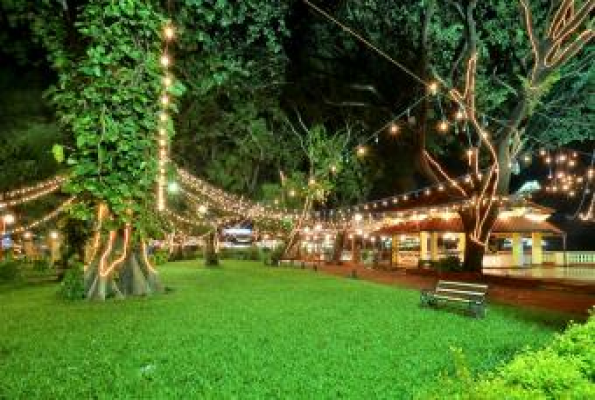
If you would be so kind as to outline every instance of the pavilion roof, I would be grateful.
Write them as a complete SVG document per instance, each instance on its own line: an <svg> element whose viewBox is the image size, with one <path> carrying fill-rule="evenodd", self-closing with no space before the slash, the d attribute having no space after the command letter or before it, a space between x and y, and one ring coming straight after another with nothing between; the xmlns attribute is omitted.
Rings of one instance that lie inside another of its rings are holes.
<svg viewBox="0 0 595 400"><path fill-rule="evenodd" d="M463 226L459 216L454 216L448 219L442 218L432 217L419 220L410 220L398 222L375 231L372 235L389 235L403 233L414 233L422 231L437 232L464 232ZM492 233L524 233L539 232L558 235L564 233L551 223L545 220L537 220L531 219L525 216L513 216L505 218L498 218L495 223Z"/></svg>

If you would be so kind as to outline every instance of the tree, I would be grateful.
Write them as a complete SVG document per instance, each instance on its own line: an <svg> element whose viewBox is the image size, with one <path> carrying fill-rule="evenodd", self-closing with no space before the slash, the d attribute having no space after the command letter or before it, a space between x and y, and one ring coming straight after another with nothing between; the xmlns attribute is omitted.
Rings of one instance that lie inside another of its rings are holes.
<svg viewBox="0 0 595 400"><path fill-rule="evenodd" d="M345 154L351 147L351 130L349 126L344 130L329 134L324 126L318 125L308 128L304 123L298 113L297 118L301 132L289 122L289 126L298 139L307 164L307 174L303 175L292 173L290 182L282 181L282 186L290 197L294 197L299 194L303 200L301 211L288 236L285 252L286 256L293 252L297 237L305 222L309 220L315 203L324 203L335 187L336 175L340 173L345 162Z"/></svg>
<svg viewBox="0 0 595 400"><path fill-rule="evenodd" d="M471 187L466 187L453 179L429 152L424 144L428 126L426 117L419 132L422 166L427 176L434 181L449 181L451 193L466 200L466 205L460 211L467 241L464 264L465 270L481 270L483 254L498 214L498 196L507 196L509 192L512 166L526 144L527 126L537 107L560 79L560 71L563 65L573 58L594 36L592 29L584 27L595 5L594 1L588 0L578 7L574 1L563 0L546 18L545 29L537 29L534 25L534 15L527 0L520 0L526 30L531 46L532 65L520 79L507 84L506 88L512 88L512 94L500 102L500 115L506 120L498 129L491 129L482 122L478 92L480 81L477 75L480 43L476 25L476 0L469 0L462 5L454 4L462 19L464 27L464 41L459 59L466 59L464 90L450 89L449 96L464 113L465 117L478 138L477 146L473 148L469 164L473 166L472 182ZM457 70L456 64L452 69Z"/></svg>
<svg viewBox="0 0 595 400"><path fill-rule="evenodd" d="M78 203L72 210L73 215L86 221L95 218L96 229L91 245L91 260L84 270L87 298L103 299L112 295L119 296L149 294L160 290L157 272L147 260L146 239L153 220L154 196L147 196L155 187L156 163L157 99L163 94L160 82L161 72L159 64L161 42L160 31L165 21L163 15L149 2L91 0L79 8L63 1L62 15L53 13L48 9L36 19L35 31L43 41L59 79L49 92L63 127L75 136L76 148L68 155L67 164L71 166L70 180L65 189L78 197ZM179 89L175 84L170 94L175 95Z"/></svg>

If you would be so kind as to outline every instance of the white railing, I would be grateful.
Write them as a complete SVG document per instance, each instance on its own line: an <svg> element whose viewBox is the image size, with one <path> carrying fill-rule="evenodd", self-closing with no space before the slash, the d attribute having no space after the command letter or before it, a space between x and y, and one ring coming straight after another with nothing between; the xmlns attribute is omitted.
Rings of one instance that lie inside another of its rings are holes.
<svg viewBox="0 0 595 400"><path fill-rule="evenodd" d="M564 266L574 266L595 265L595 251L566 251L568 252L559 251L549 252L543 252L543 264L547 265ZM511 252L502 252L495 254L488 254L484 256L483 266L488 268L501 267L509 267L514 266L514 261ZM523 267L532 265L532 257L531 253L524 253L521 258Z"/></svg>

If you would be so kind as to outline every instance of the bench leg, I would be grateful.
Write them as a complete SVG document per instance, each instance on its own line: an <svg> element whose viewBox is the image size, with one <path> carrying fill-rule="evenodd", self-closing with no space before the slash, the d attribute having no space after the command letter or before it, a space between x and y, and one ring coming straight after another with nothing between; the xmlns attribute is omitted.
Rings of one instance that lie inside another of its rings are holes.
<svg viewBox="0 0 595 400"><path fill-rule="evenodd" d="M423 290L422 290L420 298L420 306L424 307L429 306L434 306L437 304L436 303L432 295L429 291Z"/></svg>
<svg viewBox="0 0 595 400"><path fill-rule="evenodd" d="M485 304L483 303L476 302L472 302L469 304L469 308L472 314L475 318L484 318L485 316Z"/></svg>

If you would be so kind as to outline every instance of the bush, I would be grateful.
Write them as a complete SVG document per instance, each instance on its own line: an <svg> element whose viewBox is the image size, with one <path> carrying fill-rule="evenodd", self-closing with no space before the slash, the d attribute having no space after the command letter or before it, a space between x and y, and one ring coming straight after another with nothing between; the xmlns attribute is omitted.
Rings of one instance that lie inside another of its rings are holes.
<svg viewBox="0 0 595 400"><path fill-rule="evenodd" d="M40 258L42 259L38 259L31 261L32 269L33 271L41 273L48 273L53 270L53 266L49 259L45 258Z"/></svg>
<svg viewBox="0 0 595 400"><path fill-rule="evenodd" d="M573 325L564 333L556 337L552 344L542 350L525 352L517 356L510 362L500 367L494 372L474 381L469 371L461 360L462 356L458 355L456 363L457 378L442 386L441 391L435 398L444 397L466 399L565 399L580 399L595 398L595 329L595 315L593 315L585 325Z"/></svg>
<svg viewBox="0 0 595 400"><path fill-rule="evenodd" d="M252 245L249 249L248 254L249 260L256 261L261 260L261 254L260 250L256 245Z"/></svg>
<svg viewBox="0 0 595 400"><path fill-rule="evenodd" d="M21 264L19 261L12 259L8 259L0 261L0 282L13 282L21 280L22 274Z"/></svg>
<svg viewBox="0 0 595 400"><path fill-rule="evenodd" d="M155 265L162 265L168 262L169 260L169 252L166 250L155 250L151 257L152 260Z"/></svg>
<svg viewBox="0 0 595 400"><path fill-rule="evenodd" d="M219 255L221 259L249 260L260 260L260 250L255 246L253 246L249 248L227 248L221 249Z"/></svg>
<svg viewBox="0 0 595 400"><path fill-rule="evenodd" d="M266 255L264 260L266 265L277 266L278 266L281 259L285 251L285 246L286 245L282 244L278 246L269 251Z"/></svg>
<svg viewBox="0 0 595 400"><path fill-rule="evenodd" d="M460 258L457 256L449 256L438 260L432 263L432 268L438 271L443 272L462 272L462 264Z"/></svg>
<svg viewBox="0 0 595 400"><path fill-rule="evenodd" d="M66 272L62 281L60 285L59 295L63 298L70 300L79 300L85 298L84 283L84 275L83 268L82 264L77 262L72 265Z"/></svg>

